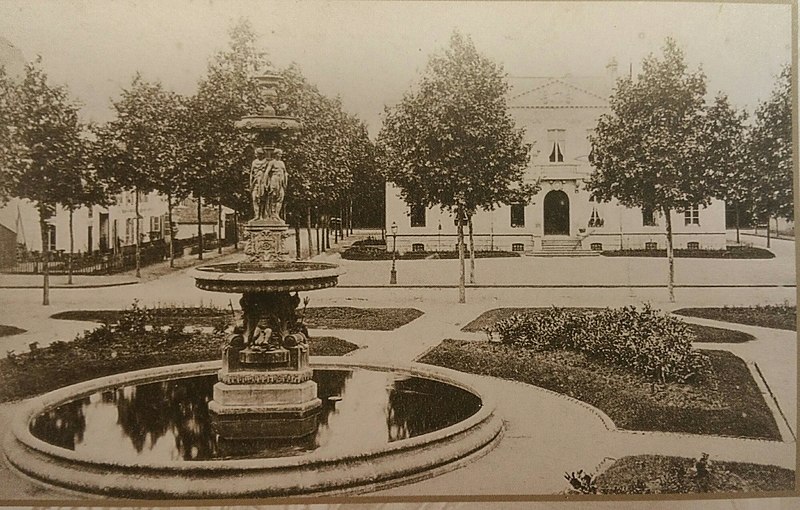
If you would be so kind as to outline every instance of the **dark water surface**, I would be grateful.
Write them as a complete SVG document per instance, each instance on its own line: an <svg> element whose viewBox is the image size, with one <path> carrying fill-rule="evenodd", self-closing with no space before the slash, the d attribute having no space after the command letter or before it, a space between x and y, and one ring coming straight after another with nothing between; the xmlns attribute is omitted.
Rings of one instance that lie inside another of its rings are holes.
<svg viewBox="0 0 800 510"><path fill-rule="evenodd" d="M479 397L459 388L433 380L365 369L347 370L315 370L314 375L322 405L314 433L300 439L224 439L213 432L207 405L212 398L212 389L217 380L216 374L147 384L126 386L96 393L47 411L33 420L31 430L34 436L56 446L116 461L150 462L282 457L300 455L313 451L335 454L375 448L396 441L436 431L461 421L478 411L481 405Z"/></svg>

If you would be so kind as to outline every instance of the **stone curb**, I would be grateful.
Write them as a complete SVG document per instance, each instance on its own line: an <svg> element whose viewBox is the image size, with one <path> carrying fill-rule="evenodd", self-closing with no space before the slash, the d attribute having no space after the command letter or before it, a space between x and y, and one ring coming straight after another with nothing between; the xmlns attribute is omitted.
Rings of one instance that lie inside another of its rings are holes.
<svg viewBox="0 0 800 510"><path fill-rule="evenodd" d="M52 482L61 487L109 496L164 498L217 498L339 493L376 489L429 477L453 469L489 450L502 433L502 422L494 413L495 404L491 396L480 395L484 404L477 413L459 423L432 433L394 442L375 450L332 454L313 454L290 458L201 461L188 463L164 462L149 464L118 462L111 457L105 458L86 456L48 444L34 437L27 428L32 416L61 403L109 387L123 384L150 382L178 377L212 374L219 368L221 362L201 362L142 370L100 378L53 391L24 404L5 439L5 457L15 468L34 478ZM384 371L395 370L452 384L473 393L481 394L460 376L453 380L452 374L425 366L394 365L383 363L353 363L330 357L312 358L312 367L333 369L364 368Z"/></svg>

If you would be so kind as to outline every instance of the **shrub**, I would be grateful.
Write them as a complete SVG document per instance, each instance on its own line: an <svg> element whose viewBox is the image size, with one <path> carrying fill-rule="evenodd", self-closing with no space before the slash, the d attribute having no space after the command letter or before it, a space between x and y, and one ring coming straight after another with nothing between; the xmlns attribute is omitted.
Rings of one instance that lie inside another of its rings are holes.
<svg viewBox="0 0 800 510"><path fill-rule="evenodd" d="M632 306L595 312L583 311L570 311L554 307L548 313L528 314L516 314L487 328L487 334L499 336L500 341L539 351L558 349L576 350L610 363L628 368L632 371L661 382L687 382L704 376L710 369L710 363L707 357L691 348L693 335L686 324L678 318L666 315L646 305L641 311Z"/></svg>

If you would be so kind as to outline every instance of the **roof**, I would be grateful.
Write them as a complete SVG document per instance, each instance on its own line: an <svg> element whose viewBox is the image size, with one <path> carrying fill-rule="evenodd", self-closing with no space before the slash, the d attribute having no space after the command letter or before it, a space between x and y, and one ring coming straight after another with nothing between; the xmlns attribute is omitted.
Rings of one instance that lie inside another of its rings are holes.
<svg viewBox="0 0 800 510"><path fill-rule="evenodd" d="M510 90L508 103L510 108L561 107L608 107L608 99L612 92L613 82L610 76L579 77L567 75L563 77L509 77Z"/></svg>

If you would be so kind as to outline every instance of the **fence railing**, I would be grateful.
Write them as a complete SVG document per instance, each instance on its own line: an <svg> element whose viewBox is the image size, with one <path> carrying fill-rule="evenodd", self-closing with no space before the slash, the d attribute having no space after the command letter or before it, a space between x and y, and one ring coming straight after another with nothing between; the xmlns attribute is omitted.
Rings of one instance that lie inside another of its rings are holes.
<svg viewBox="0 0 800 510"><path fill-rule="evenodd" d="M106 275L126 271L136 267L136 249L135 245L121 247L116 253L110 252L103 253L95 252L91 254L72 254L72 273L80 275ZM164 239L150 242L140 244L140 263L142 267L167 260L169 256L169 244ZM2 273L19 274L39 274L43 272L44 262L41 252L31 252L25 255L24 260L17 261L15 265L2 269ZM68 274L70 254L59 251L50 253L50 260L48 264L48 272L52 274ZM174 245L174 253L176 258L180 258L186 253L197 253L199 244L197 237L183 239L176 239ZM204 238L204 251L217 248L217 241L214 234L206 234Z"/></svg>

